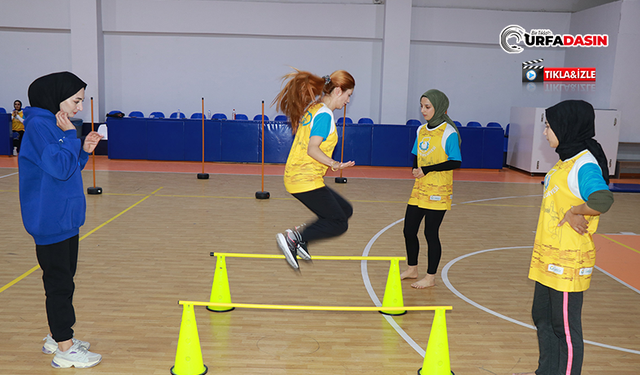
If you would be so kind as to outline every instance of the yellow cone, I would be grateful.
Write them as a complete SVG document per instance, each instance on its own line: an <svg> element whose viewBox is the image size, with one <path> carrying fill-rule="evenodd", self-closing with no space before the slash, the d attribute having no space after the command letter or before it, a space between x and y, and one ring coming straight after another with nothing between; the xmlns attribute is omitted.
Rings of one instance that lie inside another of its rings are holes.
<svg viewBox="0 0 640 375"><path fill-rule="evenodd" d="M178 343L174 367L170 368L173 375L203 375L207 373L208 369L203 363L202 355L194 311L194 305L183 305L183 312Z"/></svg>
<svg viewBox="0 0 640 375"><path fill-rule="evenodd" d="M210 299L210 302L217 303L231 303L229 285L225 257L224 255L217 255L216 267ZM208 310L216 312L225 312L233 310L234 308L225 307L207 306Z"/></svg>
<svg viewBox="0 0 640 375"><path fill-rule="evenodd" d="M391 262L387 282L383 299L382 307L404 307L403 299L398 259L392 259ZM389 315L401 315L406 314L407 310L386 311L384 309L379 312Z"/></svg>
<svg viewBox="0 0 640 375"><path fill-rule="evenodd" d="M445 313L445 309L436 309L424 360L423 367L418 370L418 374L429 375L451 375L450 362L446 324Z"/></svg>

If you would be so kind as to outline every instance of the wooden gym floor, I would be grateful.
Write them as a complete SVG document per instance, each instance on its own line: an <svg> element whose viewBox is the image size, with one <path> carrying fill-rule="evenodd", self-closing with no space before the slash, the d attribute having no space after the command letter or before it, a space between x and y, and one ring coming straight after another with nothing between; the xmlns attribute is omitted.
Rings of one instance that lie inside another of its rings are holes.
<svg viewBox="0 0 640 375"><path fill-rule="evenodd" d="M261 190L261 165L206 163L209 180L196 180L201 163L119 161L96 156L96 185L104 189L103 195L87 196L87 220L82 228L75 297L77 338L92 342L91 350L103 355L102 364L88 370L57 370L50 367L51 356L39 352L47 331L43 289L32 240L22 226L18 196L17 158L0 157L0 194L2 205L2 231L0 245L0 368L7 374L167 374L175 362L182 312L178 300L209 301L216 261L209 252L279 254L274 234L313 218L311 213L283 189L281 165L266 165L264 183L272 198L256 201L254 193ZM446 319L452 370L457 374L508 374L536 370L537 343L530 316L534 283L526 278L541 199L541 177L506 169L501 171L460 170L455 172L454 208L446 214L441 230L443 250L436 287L425 290L411 289L409 279L401 282L405 306L452 305ZM195 312L204 363L212 374L414 374L423 365L434 313L425 310L391 318L375 312L340 312L237 309L226 313L213 313L197 306ZM615 206L602 217L596 238L598 246L598 269L585 296L583 323L586 341L583 375L640 374L640 194L615 193ZM387 261L317 261L301 264L301 273L294 273L283 260L226 258L232 302L245 303L344 306L374 306L374 299L382 301L389 268ZM354 211L348 232L341 237L311 244L311 255L405 256L401 222L413 181L407 168L358 167L344 172L348 184L335 184L331 173L326 183L353 203ZM85 188L94 185L91 160L84 172ZM426 269L425 242L422 237L421 277ZM635 184L640 180L618 180Z"/></svg>

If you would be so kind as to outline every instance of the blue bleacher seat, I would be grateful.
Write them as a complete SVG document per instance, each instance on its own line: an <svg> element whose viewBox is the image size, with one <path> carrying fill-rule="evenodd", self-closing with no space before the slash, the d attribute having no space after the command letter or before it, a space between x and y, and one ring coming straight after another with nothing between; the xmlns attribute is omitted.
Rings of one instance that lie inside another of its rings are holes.
<svg viewBox="0 0 640 375"><path fill-rule="evenodd" d="M129 113L129 117L140 117L140 118L144 117L144 114L140 111L133 111Z"/></svg>
<svg viewBox="0 0 640 375"><path fill-rule="evenodd" d="M256 121L262 121L262 116L263 115L259 114L255 116L254 116L253 120ZM265 122L269 121L269 119L267 115L264 116L264 120Z"/></svg>
<svg viewBox="0 0 640 375"><path fill-rule="evenodd" d="M163 112L155 111L157 112L152 112L149 117L152 118L164 118L165 116Z"/></svg>
<svg viewBox="0 0 640 375"><path fill-rule="evenodd" d="M469 127L482 127L482 126L479 122L473 121L469 121L471 122L468 122L466 126Z"/></svg>
<svg viewBox="0 0 640 375"><path fill-rule="evenodd" d="M363 117L358 120L358 124L374 124L373 120L370 118Z"/></svg>
<svg viewBox="0 0 640 375"><path fill-rule="evenodd" d="M1 107L0 108L0 113L5 114L6 114L6 112L5 108Z"/></svg>
<svg viewBox="0 0 640 375"><path fill-rule="evenodd" d="M455 126L459 128L460 127L462 127L462 124L458 121L454 121Z"/></svg>
<svg viewBox="0 0 640 375"><path fill-rule="evenodd" d="M415 119L409 119L408 121L407 119L406 125L419 125L417 126L421 125L421 122L419 120Z"/></svg>
<svg viewBox="0 0 640 375"><path fill-rule="evenodd" d="M236 114L235 117L236 120L248 120L248 116L244 114Z"/></svg>
<svg viewBox="0 0 640 375"><path fill-rule="evenodd" d="M203 117L202 113L198 112L197 113L193 113L190 117L192 119L202 119Z"/></svg>
<svg viewBox="0 0 640 375"><path fill-rule="evenodd" d="M338 125L342 125L344 121L345 123L345 118L341 117L336 121L337 126ZM353 124L353 120L348 117L346 117L346 124Z"/></svg>
<svg viewBox="0 0 640 375"><path fill-rule="evenodd" d="M223 113L216 113L212 115L212 119L221 119L219 120L223 119L226 120L227 118L225 114Z"/></svg>
<svg viewBox="0 0 640 375"><path fill-rule="evenodd" d="M489 122L487 125L487 127L491 127L502 128L502 127L499 123L495 122Z"/></svg>
<svg viewBox="0 0 640 375"><path fill-rule="evenodd" d="M178 118L178 112L173 112L170 116L170 118L174 119ZM186 118L185 114L181 112L179 112L179 118L182 119Z"/></svg>
<svg viewBox="0 0 640 375"><path fill-rule="evenodd" d="M287 116L283 115L277 115L274 120L275 121L283 122L287 122L288 121Z"/></svg>

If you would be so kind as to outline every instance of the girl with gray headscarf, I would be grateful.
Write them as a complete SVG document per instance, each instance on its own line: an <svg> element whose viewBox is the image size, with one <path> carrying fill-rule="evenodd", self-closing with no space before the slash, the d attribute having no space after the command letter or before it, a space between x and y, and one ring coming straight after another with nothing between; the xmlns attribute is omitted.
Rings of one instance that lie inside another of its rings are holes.
<svg viewBox="0 0 640 375"><path fill-rule="evenodd" d="M401 275L401 279L410 278L418 278L418 255L419 251L418 230L424 217L425 223L424 233L427 240L428 252L428 264L426 277L410 285L419 289L435 286L435 277L441 256L441 245L439 237L439 228L443 220L446 211L451 209L452 198L453 170L461 166L460 137L454 123L447 114L449 103L447 96L439 90L432 89L424 93L420 100L421 112L427 123L418 127L415 144L412 152L415 156L414 161L413 175L416 179L406 210L404 224L404 233L407 256L407 268Z"/></svg>

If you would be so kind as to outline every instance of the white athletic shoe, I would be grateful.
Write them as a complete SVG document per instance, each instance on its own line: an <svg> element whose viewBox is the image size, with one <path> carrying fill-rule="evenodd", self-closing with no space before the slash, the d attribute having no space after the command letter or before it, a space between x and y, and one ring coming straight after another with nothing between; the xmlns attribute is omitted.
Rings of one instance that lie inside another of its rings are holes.
<svg viewBox="0 0 640 375"><path fill-rule="evenodd" d="M284 255L286 260L293 269L299 269L299 265L297 259L296 260L297 253L295 244L290 244L288 240L288 235L285 231L285 234L281 233L277 233L276 238L277 243L280 249Z"/></svg>
<svg viewBox="0 0 640 375"><path fill-rule="evenodd" d="M42 352L45 354L54 354L58 349L58 345L49 333L43 340L45 342L42 348ZM77 343L86 349L90 349L90 343L79 340L72 338L72 341L74 344Z"/></svg>
<svg viewBox="0 0 640 375"><path fill-rule="evenodd" d="M88 368L99 364L102 358L100 354L90 352L85 348L79 345L79 343L74 343L71 348L64 352L58 350L55 355L51 363L52 367L57 368L67 368L71 367L80 368Z"/></svg>
<svg viewBox="0 0 640 375"><path fill-rule="evenodd" d="M301 257L303 260L308 261L312 259L308 251L307 244L306 242L302 241L302 237L298 229L300 227L297 227L293 230L287 229L284 234L286 236L287 242L290 246L294 246L296 249L297 255Z"/></svg>

